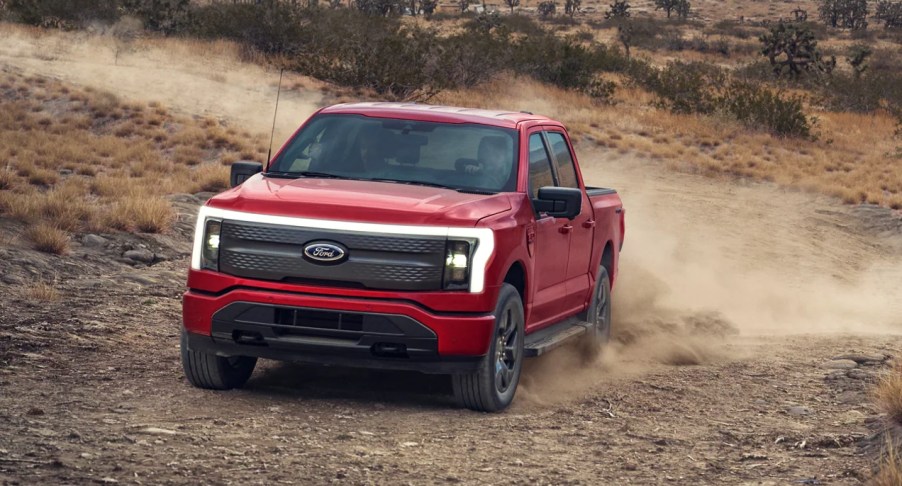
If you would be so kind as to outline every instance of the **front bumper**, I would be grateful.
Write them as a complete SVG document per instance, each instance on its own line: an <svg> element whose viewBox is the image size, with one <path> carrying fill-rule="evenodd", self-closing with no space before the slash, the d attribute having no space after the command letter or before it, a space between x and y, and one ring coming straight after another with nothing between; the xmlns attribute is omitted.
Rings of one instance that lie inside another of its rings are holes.
<svg viewBox="0 0 902 486"><path fill-rule="evenodd" d="M413 302L379 300L255 289L239 288L218 295L192 290L185 293L183 303L183 317L189 348L226 356L251 356L281 360L376 368L407 369L438 373L453 373L472 371L487 351L494 321L492 314L442 313L428 310Z"/></svg>

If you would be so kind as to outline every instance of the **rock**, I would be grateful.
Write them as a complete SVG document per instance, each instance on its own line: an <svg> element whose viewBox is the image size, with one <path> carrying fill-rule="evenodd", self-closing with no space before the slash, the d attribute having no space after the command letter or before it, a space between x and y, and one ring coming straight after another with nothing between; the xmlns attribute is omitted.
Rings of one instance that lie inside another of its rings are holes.
<svg viewBox="0 0 902 486"><path fill-rule="evenodd" d="M852 360L846 359L836 359L825 363L824 366L829 369L853 369L857 367L858 363Z"/></svg>
<svg viewBox="0 0 902 486"><path fill-rule="evenodd" d="M10 285L20 285L24 284L25 280L21 277L17 275L13 274L4 274L0 279L3 282Z"/></svg>
<svg viewBox="0 0 902 486"><path fill-rule="evenodd" d="M844 404L848 404L852 405L864 403L864 396L860 392L852 391L846 391L837 396L837 401Z"/></svg>
<svg viewBox="0 0 902 486"><path fill-rule="evenodd" d="M399 445L402 447L407 448L411 447L415 447L419 445L417 442L403 442Z"/></svg>
<svg viewBox="0 0 902 486"><path fill-rule="evenodd" d="M831 381L841 380L846 378L846 372L841 370L837 370L839 371L834 371L830 373L826 376L826 380Z"/></svg>
<svg viewBox="0 0 902 486"><path fill-rule="evenodd" d="M104 477L99 480L100 483L105 484L118 484L118 480L115 479L110 477Z"/></svg>
<svg viewBox="0 0 902 486"><path fill-rule="evenodd" d="M146 249L127 250L123 255L124 258L137 262L144 263L148 264L153 262L154 258L154 253Z"/></svg>
<svg viewBox="0 0 902 486"><path fill-rule="evenodd" d="M853 361L860 365L880 364L888 360L891 356L883 355L876 355L854 354L847 354L849 355L844 355L833 358L835 360L848 360Z"/></svg>
<svg viewBox="0 0 902 486"><path fill-rule="evenodd" d="M861 380L866 380L870 379L870 375L866 372L859 369L849 370L846 374L848 378L852 379Z"/></svg>
<svg viewBox="0 0 902 486"><path fill-rule="evenodd" d="M82 244L86 247L104 247L108 240L101 236L93 234L87 234L82 237Z"/></svg>
<svg viewBox="0 0 902 486"><path fill-rule="evenodd" d="M812 414L812 410L806 407L802 406L791 406L786 411L789 415L796 416L804 416Z"/></svg>
<svg viewBox="0 0 902 486"><path fill-rule="evenodd" d="M154 427L146 427L135 431L138 433L149 435L158 435L156 436L165 435L176 435L179 433L172 430Z"/></svg>
<svg viewBox="0 0 902 486"><path fill-rule="evenodd" d="M37 407L32 407L27 410L26 415L31 416L38 416L43 415L45 414L44 410Z"/></svg>

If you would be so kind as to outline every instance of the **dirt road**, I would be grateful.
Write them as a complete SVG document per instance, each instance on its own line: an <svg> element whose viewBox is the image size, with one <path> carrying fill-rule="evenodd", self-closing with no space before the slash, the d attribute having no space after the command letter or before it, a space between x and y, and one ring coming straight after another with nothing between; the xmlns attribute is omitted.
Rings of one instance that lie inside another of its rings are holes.
<svg viewBox="0 0 902 486"><path fill-rule="evenodd" d="M875 412L866 393L888 357L902 349L902 298L902 219L886 209L844 207L830 200L760 184L721 181L666 171L653 162L591 149L587 140L578 148L588 182L619 188L627 208L628 227L621 278L615 290L615 342L597 363L583 363L567 348L528 363L519 395L509 412L490 416L451 408L448 379L417 374L330 369L271 363L260 366L245 390L220 393L192 389L183 378L178 359L179 294L183 291L191 213L202 197L176 197L182 216L172 235L108 235L104 252L144 245L167 260L146 268L113 261L95 246L75 244L69 257L48 257L25 248L12 235L22 229L4 219L0 225L0 275L56 273L61 299L39 305L20 292L23 284L7 277L0 288L0 483L268 484L345 482L349 483L758 484L858 484L866 479L872 460L866 450ZM29 59L30 68L41 73L43 64Z"/></svg>

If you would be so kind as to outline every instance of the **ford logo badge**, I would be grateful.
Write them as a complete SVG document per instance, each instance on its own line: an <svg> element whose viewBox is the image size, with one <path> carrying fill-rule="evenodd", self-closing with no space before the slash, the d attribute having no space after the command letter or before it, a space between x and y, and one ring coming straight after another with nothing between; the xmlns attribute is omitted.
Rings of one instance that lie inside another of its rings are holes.
<svg viewBox="0 0 902 486"><path fill-rule="evenodd" d="M335 243L325 242L314 242L307 244L304 248L304 254L307 258L316 262L331 263L336 263L345 258L348 253L345 248Z"/></svg>

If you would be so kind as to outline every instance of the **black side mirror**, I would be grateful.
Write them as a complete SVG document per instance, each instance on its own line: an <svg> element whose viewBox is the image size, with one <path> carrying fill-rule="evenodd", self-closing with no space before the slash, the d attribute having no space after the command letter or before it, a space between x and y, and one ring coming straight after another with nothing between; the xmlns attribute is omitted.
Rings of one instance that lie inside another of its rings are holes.
<svg viewBox="0 0 902 486"><path fill-rule="evenodd" d="M573 219L581 212L582 196L582 190L575 188L548 186L539 188L538 195L538 199L533 199L533 205L537 213L546 213L550 216L564 218Z"/></svg>
<svg viewBox="0 0 902 486"><path fill-rule="evenodd" d="M258 162L246 161L237 161L231 165L230 187L236 187L252 176L262 171L262 164Z"/></svg>

